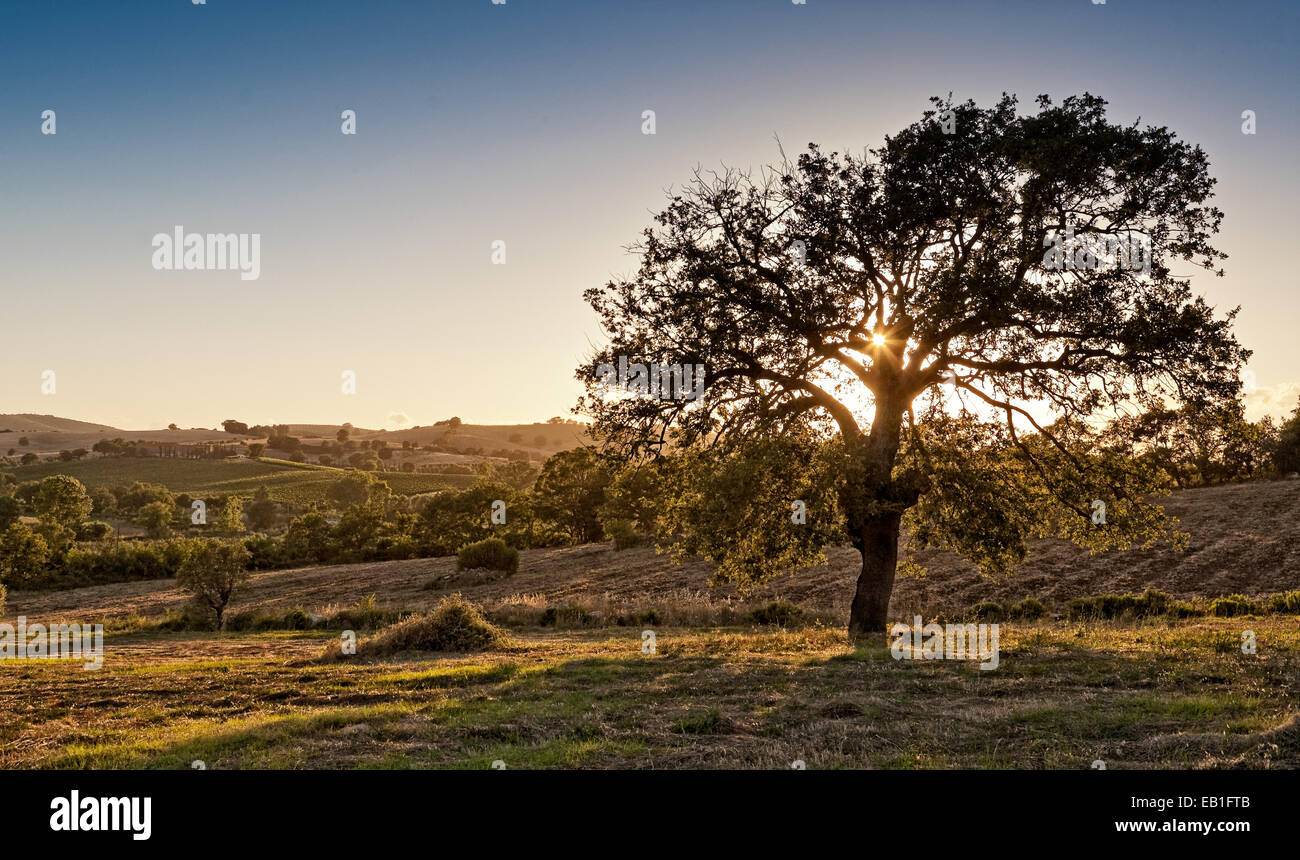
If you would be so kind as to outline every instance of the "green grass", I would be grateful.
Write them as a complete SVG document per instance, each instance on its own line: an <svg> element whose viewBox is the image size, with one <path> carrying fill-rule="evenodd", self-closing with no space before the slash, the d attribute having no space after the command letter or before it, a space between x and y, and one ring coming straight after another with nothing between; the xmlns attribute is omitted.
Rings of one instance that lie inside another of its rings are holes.
<svg viewBox="0 0 1300 860"><path fill-rule="evenodd" d="M1027 622L1002 624L1002 665L988 673L962 662L893 660L884 644L851 648L838 628L659 628L658 653L644 656L638 631L516 631L509 646L477 655L403 655L399 660L320 662L330 634L120 634L108 640L103 670L89 673L59 662L5 661L0 667L0 767L183 768L199 758L210 768L486 768L499 759L509 768L788 768L798 758L810 768L1088 768L1100 758L1109 768L1268 768L1300 764L1300 632L1291 618L1251 619L1259 643L1257 654L1225 653L1216 644L1241 626L1232 618L1136 623Z"/></svg>

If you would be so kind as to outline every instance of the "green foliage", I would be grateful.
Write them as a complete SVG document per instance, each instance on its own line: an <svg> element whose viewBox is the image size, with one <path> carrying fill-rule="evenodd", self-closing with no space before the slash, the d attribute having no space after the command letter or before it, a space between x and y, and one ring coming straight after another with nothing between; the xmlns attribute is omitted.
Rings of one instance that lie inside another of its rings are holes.
<svg viewBox="0 0 1300 860"><path fill-rule="evenodd" d="M645 463L629 462L619 465L605 491L605 501L596 513L603 532L614 540L616 549L623 549L640 543L643 536L648 537L657 534L659 513L664 508L664 501L661 497L664 482L662 470L665 460L653 460Z"/></svg>
<svg viewBox="0 0 1300 860"><path fill-rule="evenodd" d="M83 485L75 479L64 475L55 475L42 479L33 501L33 507L43 527L67 529L75 532L76 527L90 516L93 504Z"/></svg>
<svg viewBox="0 0 1300 860"><path fill-rule="evenodd" d="M662 467L665 478L664 508L659 517L660 541L670 540L675 559L690 555L707 557L718 564L711 581L733 583L741 594L781 572L823 562L822 547L845 539L835 492L836 475L843 461L839 448L796 439L748 441L729 451L692 449L667 458ZM796 522L794 502L802 502L802 522Z"/></svg>
<svg viewBox="0 0 1300 860"><path fill-rule="evenodd" d="M607 536L612 539L615 550L623 550L631 548L641 543L644 535L637 529L636 520L625 518L601 518L601 525Z"/></svg>
<svg viewBox="0 0 1300 860"><path fill-rule="evenodd" d="M233 534L245 532L245 526L243 517L244 497L236 495L224 498L216 524L219 530Z"/></svg>
<svg viewBox="0 0 1300 860"><path fill-rule="evenodd" d="M497 538L491 538L466 545L459 550L457 560L458 569L485 569L505 572L511 574L517 573L519 562L519 551Z"/></svg>
<svg viewBox="0 0 1300 860"><path fill-rule="evenodd" d="M969 412L949 417L935 410L918 426L903 457L904 466L926 474L929 486L905 518L915 546L952 550L973 561L988 575L1006 575L1026 556L1030 539L1060 536L1094 552L1152 546L1162 542L1182 548L1187 536L1178 533L1153 497L1166 492L1159 471L1120 450L1103 445L1101 435L1078 422L1061 420L1050 426L1057 444L1039 435L1013 437L1008 428L985 423ZM1105 505L1105 523L1093 522L1098 500Z"/></svg>
<svg viewBox="0 0 1300 860"><path fill-rule="evenodd" d="M217 629L221 629L225 610L237 589L248 577L246 568L250 559L249 551L238 541L207 540L200 543L183 563L177 573L177 584L193 594L196 601L214 615Z"/></svg>
<svg viewBox="0 0 1300 860"><path fill-rule="evenodd" d="M1127 618L1144 618L1179 613L1180 607L1169 594L1149 589L1141 595L1125 594L1106 594L1089 598L1078 598L1067 601L1066 616L1068 620L1107 620Z"/></svg>
<svg viewBox="0 0 1300 860"><path fill-rule="evenodd" d="M0 494L0 531L6 529L12 524L18 521L21 517L23 508L21 502L13 496Z"/></svg>
<svg viewBox="0 0 1300 860"><path fill-rule="evenodd" d="M324 515L318 511L310 511L291 520L283 538L283 549L286 559L291 563L305 564L322 563L333 557L335 551L330 524Z"/></svg>
<svg viewBox="0 0 1300 860"><path fill-rule="evenodd" d="M329 490L329 497L341 510L353 506L383 506L391 496L391 492L387 484L364 472L350 472L333 484Z"/></svg>
<svg viewBox="0 0 1300 860"><path fill-rule="evenodd" d="M251 505L246 510L249 526L256 531L266 531L275 525L278 515L278 506L270 497L269 490L264 486L259 488Z"/></svg>
<svg viewBox="0 0 1300 860"><path fill-rule="evenodd" d="M525 537L530 523L525 503L509 486L484 481L464 491L450 491L437 494L429 500L419 514L415 535L423 551L431 555L452 555L461 547L496 535L511 544L526 545L530 543ZM507 511L506 525L493 527L490 520L492 505L497 500L505 502Z"/></svg>
<svg viewBox="0 0 1300 860"><path fill-rule="evenodd" d="M606 490L612 480L612 469L607 460L591 448L578 448L555 454L546 461L535 485L538 514L571 535L574 542L583 543L599 541L604 537L598 512L606 499Z"/></svg>
<svg viewBox="0 0 1300 860"><path fill-rule="evenodd" d="M1241 594L1233 594L1215 599L1210 603L1209 614L1215 617L1233 617L1245 615L1260 614L1260 607L1254 600Z"/></svg>
<svg viewBox="0 0 1300 860"><path fill-rule="evenodd" d="M180 538L166 541L117 541L104 547L90 548L75 548L68 551L57 575L48 577L41 585L48 587L76 587L93 584L169 578L175 576L184 562L201 542L192 538Z"/></svg>
<svg viewBox="0 0 1300 860"><path fill-rule="evenodd" d="M175 508L162 501L155 501L147 504L140 508L135 517L135 523L143 527L150 538L161 538L170 535Z"/></svg>
<svg viewBox="0 0 1300 860"><path fill-rule="evenodd" d="M1271 595L1268 601L1269 610L1276 613L1300 614L1300 591L1288 591L1288 592Z"/></svg>
<svg viewBox="0 0 1300 860"><path fill-rule="evenodd" d="M115 506L123 515L134 516L149 504L161 503L170 508L176 508L176 498L168 488L159 484L135 481L128 487L115 493Z"/></svg>
<svg viewBox="0 0 1300 860"><path fill-rule="evenodd" d="M52 551L43 537L22 523L15 522L10 524L0 535L0 584L21 588L37 587L43 579L46 565L52 557Z"/></svg>

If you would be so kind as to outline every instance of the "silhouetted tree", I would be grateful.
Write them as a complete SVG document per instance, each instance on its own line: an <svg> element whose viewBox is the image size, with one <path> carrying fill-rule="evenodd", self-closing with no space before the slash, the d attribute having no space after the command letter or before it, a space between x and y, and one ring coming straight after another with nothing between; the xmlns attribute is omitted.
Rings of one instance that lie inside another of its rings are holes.
<svg viewBox="0 0 1300 860"><path fill-rule="evenodd" d="M848 538L863 556L848 625L853 635L885 629L903 518L915 506L920 540L960 551L993 569L1023 556L1026 537L1051 530L1098 548L1149 539L1162 528L1159 508L1138 498L1149 478L1100 455L1083 422L1108 407L1153 408L1169 402L1215 402L1235 395L1245 352L1230 333L1233 311L1220 318L1170 267L1179 261L1211 270L1224 255L1210 245L1223 213L1207 204L1214 184L1205 154L1163 127L1111 124L1102 98L1076 95L1057 105L1041 95L1036 114L1020 116L1013 96L987 108L940 98L923 117L862 156L828 153L813 145L797 159L760 172L697 173L642 234L638 272L586 292L610 339L577 374L589 388L580 403L604 444L631 454L817 431L837 438L844 452L836 483ZM630 361L705 364L708 391L700 401L610 395L594 371L623 355ZM970 408L961 420L945 420L933 407L943 392ZM964 460L973 444L1015 452L1015 469L993 457ZM1114 265L1099 265L1098 247L1112 247L1139 250ZM1108 499L1107 526L1091 527L1088 519L1091 499ZM1064 420L1044 427L1032 416L1035 404L1048 404ZM758 580L776 571L758 562L733 576Z"/></svg>

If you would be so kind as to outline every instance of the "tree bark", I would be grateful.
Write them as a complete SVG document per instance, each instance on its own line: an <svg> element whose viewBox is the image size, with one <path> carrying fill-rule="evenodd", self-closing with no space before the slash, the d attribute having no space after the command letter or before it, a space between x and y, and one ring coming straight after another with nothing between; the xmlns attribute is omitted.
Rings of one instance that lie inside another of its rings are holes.
<svg viewBox="0 0 1300 860"><path fill-rule="evenodd" d="M860 533L860 547L862 565L850 611L849 632L850 638L855 639L871 634L884 632L887 628L889 604L895 579L901 518L901 514L889 512L875 516L863 523Z"/></svg>

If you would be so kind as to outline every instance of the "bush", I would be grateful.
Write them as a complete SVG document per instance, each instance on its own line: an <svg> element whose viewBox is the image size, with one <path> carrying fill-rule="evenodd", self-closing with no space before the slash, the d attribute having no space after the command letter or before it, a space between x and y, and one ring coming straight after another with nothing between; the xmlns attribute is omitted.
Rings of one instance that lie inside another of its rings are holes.
<svg viewBox="0 0 1300 860"><path fill-rule="evenodd" d="M634 520L626 518L603 519L601 524L606 534L613 540L614 548L617 552L637 546L642 541L642 536L638 530Z"/></svg>
<svg viewBox="0 0 1300 860"><path fill-rule="evenodd" d="M751 623L784 627L796 624L802 619L803 609L791 603L782 601L775 601L765 606L757 608L748 613L747 618Z"/></svg>
<svg viewBox="0 0 1300 860"><path fill-rule="evenodd" d="M657 611L651 609L646 611L620 614L616 619L616 623L620 626L659 626L662 622L661 617Z"/></svg>
<svg viewBox="0 0 1300 860"><path fill-rule="evenodd" d="M169 612L155 626L156 630L173 632L190 631L211 631L216 629L212 614L205 608L192 599L186 603L180 612L173 611Z"/></svg>
<svg viewBox="0 0 1300 860"><path fill-rule="evenodd" d="M423 615L413 616L380 631L373 637L358 644L357 656L380 657L410 651L454 652L480 651L503 646L507 641L505 634L497 627L486 620L479 606L467 601L457 593L444 598L433 612ZM342 655L340 646L336 643L325 656L330 659L339 659Z"/></svg>
<svg viewBox="0 0 1300 860"><path fill-rule="evenodd" d="M1296 614L1300 614L1300 591L1289 591L1282 593L1274 594L1269 599L1269 607L1271 611L1277 613Z"/></svg>
<svg viewBox="0 0 1300 860"><path fill-rule="evenodd" d="M971 608L971 613L976 620L983 622L996 623L1002 621L1006 613L1001 604L991 601L978 603Z"/></svg>
<svg viewBox="0 0 1300 860"><path fill-rule="evenodd" d="M463 546L458 553L457 569L472 569L479 568L502 571L511 574L517 572L519 560L519 551L509 546L502 540L495 537Z"/></svg>
<svg viewBox="0 0 1300 860"><path fill-rule="evenodd" d="M251 610L232 615L225 624L225 629L233 631L307 630L315 626L312 619L300 606L281 612L262 610Z"/></svg>
<svg viewBox="0 0 1300 860"><path fill-rule="evenodd" d="M1008 613L1011 618L1025 620L1035 620L1043 617L1046 613L1046 607L1039 601L1033 598L1026 598L1010 606Z"/></svg>
<svg viewBox="0 0 1300 860"><path fill-rule="evenodd" d="M325 619L320 625L331 629L346 630L375 629L397 623L413 613L394 610L377 608L375 596L372 594L358 602L355 607L342 610Z"/></svg>
<svg viewBox="0 0 1300 860"><path fill-rule="evenodd" d="M591 613L580 607L566 606L549 607L543 611L538 622L541 627L552 626L558 628L567 628L592 626L596 620Z"/></svg>
<svg viewBox="0 0 1300 860"><path fill-rule="evenodd" d="M1169 594L1149 589L1139 596L1128 594L1106 594L1091 598L1078 598L1067 601L1067 620L1139 618L1172 615L1186 617L1196 613L1190 605L1176 603Z"/></svg>
<svg viewBox="0 0 1300 860"><path fill-rule="evenodd" d="M1225 597L1216 598L1211 602L1209 611L1212 616L1219 617L1232 617L1257 613L1259 609L1253 600L1241 594L1233 594Z"/></svg>
<svg viewBox="0 0 1300 860"><path fill-rule="evenodd" d="M94 584L168 578L173 577L200 542L194 539L175 539L167 541L121 541L106 547L89 549L73 548L65 555L62 574L43 583L43 587L75 587Z"/></svg>

